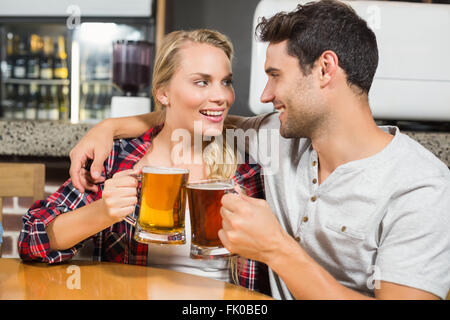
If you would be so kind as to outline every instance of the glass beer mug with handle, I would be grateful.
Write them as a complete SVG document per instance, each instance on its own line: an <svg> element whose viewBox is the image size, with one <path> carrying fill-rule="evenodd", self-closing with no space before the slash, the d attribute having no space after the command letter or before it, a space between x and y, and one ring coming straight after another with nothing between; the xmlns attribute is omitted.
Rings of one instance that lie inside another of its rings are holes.
<svg viewBox="0 0 450 320"><path fill-rule="evenodd" d="M174 244L185 244L185 218L186 196L186 184L188 180L189 170L178 168L156 167L144 167L141 174L136 177L141 180L141 190L139 200L139 215L137 221L134 217L130 216L125 217L124 220L136 227L134 238L137 241L145 243Z"/></svg>
<svg viewBox="0 0 450 320"><path fill-rule="evenodd" d="M216 179L212 180L208 180L194 181L187 184L187 193L189 205L191 228L191 242L190 257L194 259L220 259L227 258L231 256L230 252L223 246L218 236L218 232L222 227L222 218L220 213L222 196L227 193L236 193L234 179L225 179L223 180Z"/></svg>

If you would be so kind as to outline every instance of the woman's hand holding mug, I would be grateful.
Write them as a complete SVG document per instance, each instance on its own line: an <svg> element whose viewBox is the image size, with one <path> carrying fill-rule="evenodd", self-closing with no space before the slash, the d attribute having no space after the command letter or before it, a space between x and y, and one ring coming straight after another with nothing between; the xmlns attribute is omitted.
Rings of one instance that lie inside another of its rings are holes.
<svg viewBox="0 0 450 320"><path fill-rule="evenodd" d="M134 169L130 169L115 173L112 178L105 181L101 200L103 203L103 213L115 223L119 222L134 212L136 205L138 201L137 192L140 170Z"/></svg>

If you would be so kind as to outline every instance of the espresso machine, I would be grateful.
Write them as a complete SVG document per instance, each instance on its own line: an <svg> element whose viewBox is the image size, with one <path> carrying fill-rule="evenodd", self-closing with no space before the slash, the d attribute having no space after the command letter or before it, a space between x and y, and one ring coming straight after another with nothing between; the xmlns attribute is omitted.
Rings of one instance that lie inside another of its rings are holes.
<svg viewBox="0 0 450 320"><path fill-rule="evenodd" d="M153 50L153 44L146 41L139 41L119 40L114 42L113 47L113 84L120 90L121 95L112 96L111 105L111 117L115 118L142 114L150 112L151 106L151 101L149 97L150 88L147 93L141 91L149 86L151 77L151 69Z"/></svg>

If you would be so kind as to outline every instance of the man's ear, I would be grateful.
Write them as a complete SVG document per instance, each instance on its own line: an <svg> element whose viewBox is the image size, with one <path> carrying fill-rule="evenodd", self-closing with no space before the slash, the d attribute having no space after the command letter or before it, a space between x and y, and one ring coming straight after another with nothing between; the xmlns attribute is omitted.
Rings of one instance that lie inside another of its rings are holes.
<svg viewBox="0 0 450 320"><path fill-rule="evenodd" d="M320 74L319 75L320 84L321 88L322 88L328 85L335 75L337 71L339 65L339 61L338 57L334 51L328 50L322 53L318 60L318 65Z"/></svg>

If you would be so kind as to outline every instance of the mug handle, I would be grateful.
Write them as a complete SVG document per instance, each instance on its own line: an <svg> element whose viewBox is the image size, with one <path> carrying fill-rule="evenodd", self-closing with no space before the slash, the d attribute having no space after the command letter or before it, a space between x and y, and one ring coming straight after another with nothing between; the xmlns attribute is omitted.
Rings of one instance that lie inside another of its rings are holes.
<svg viewBox="0 0 450 320"><path fill-rule="evenodd" d="M124 216L123 220L131 225L131 226L136 227L136 224L137 222L135 218L129 215L125 217Z"/></svg>
<svg viewBox="0 0 450 320"><path fill-rule="evenodd" d="M235 189L240 187L240 185L235 182L235 181L231 179L231 183L233 187L233 189L229 190L225 190L224 194L230 194L228 193L239 195L239 192Z"/></svg>
<svg viewBox="0 0 450 320"><path fill-rule="evenodd" d="M135 218L130 215L129 215L125 217L124 216L123 220L131 225L131 226L136 227L137 221ZM136 178L139 182L142 181L142 174L133 174L129 175L132 176Z"/></svg>
<svg viewBox="0 0 450 320"><path fill-rule="evenodd" d="M239 195L239 193L234 189L230 189L232 190L225 190L224 194L234 194Z"/></svg>

